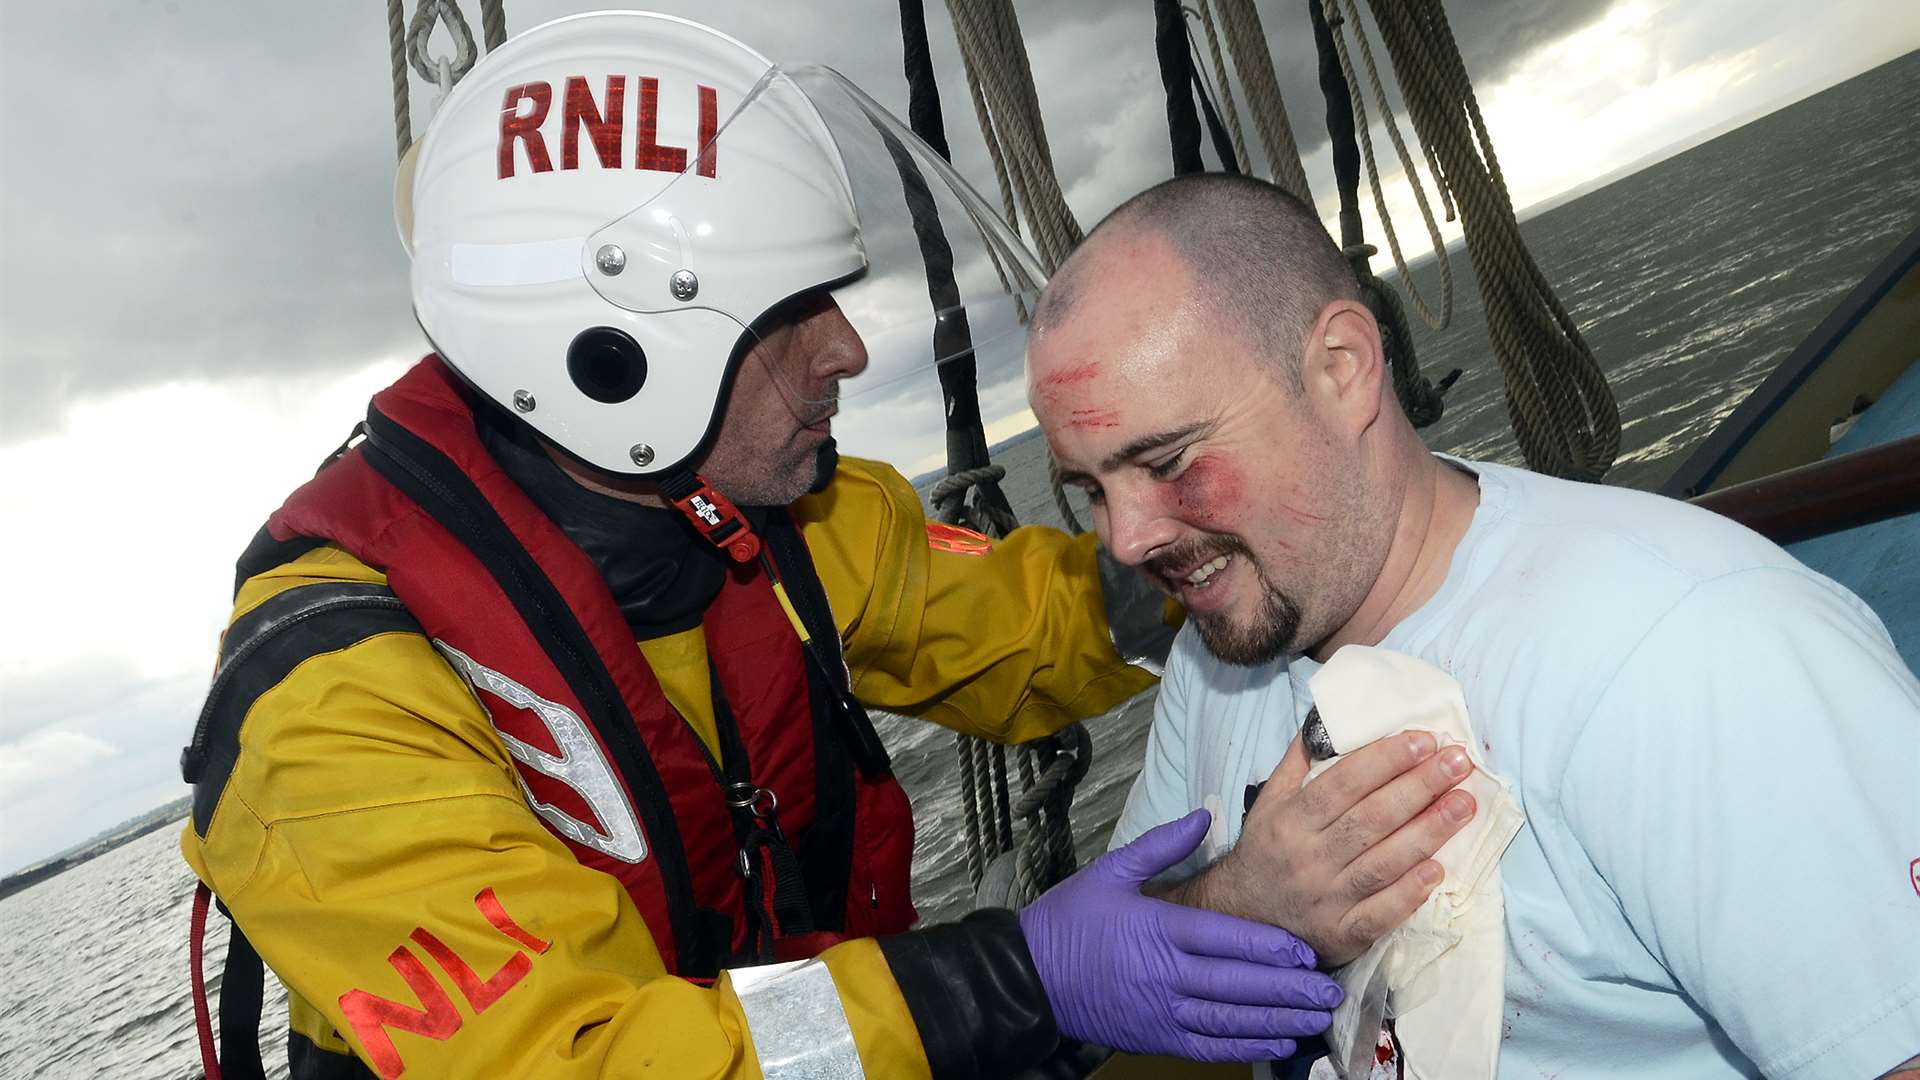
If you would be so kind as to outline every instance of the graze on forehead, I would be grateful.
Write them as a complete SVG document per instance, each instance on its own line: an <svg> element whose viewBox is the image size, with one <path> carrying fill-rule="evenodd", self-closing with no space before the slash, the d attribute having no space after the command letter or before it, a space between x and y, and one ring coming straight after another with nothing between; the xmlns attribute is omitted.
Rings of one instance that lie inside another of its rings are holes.
<svg viewBox="0 0 1920 1080"><path fill-rule="evenodd" d="M1084 430L1099 429L1112 429L1120 426L1120 415L1118 409L1104 408L1078 408L1070 410L1066 422L1067 427Z"/></svg>
<svg viewBox="0 0 1920 1080"><path fill-rule="evenodd" d="M1056 370L1046 371L1033 381L1033 390L1039 398L1049 401L1064 391L1094 379L1100 373L1100 363L1094 360L1082 360L1065 363Z"/></svg>

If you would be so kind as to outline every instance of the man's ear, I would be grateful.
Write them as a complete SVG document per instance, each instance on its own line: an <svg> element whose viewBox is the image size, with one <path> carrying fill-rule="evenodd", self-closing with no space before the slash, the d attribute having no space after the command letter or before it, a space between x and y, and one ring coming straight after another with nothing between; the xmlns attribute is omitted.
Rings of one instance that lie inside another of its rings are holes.
<svg viewBox="0 0 1920 1080"><path fill-rule="evenodd" d="M1384 352L1377 324L1369 310L1360 301L1335 300L1323 308L1307 338L1302 364L1302 380L1310 401L1343 426L1357 432L1366 428L1377 418L1381 405L1380 398L1386 373Z"/></svg>

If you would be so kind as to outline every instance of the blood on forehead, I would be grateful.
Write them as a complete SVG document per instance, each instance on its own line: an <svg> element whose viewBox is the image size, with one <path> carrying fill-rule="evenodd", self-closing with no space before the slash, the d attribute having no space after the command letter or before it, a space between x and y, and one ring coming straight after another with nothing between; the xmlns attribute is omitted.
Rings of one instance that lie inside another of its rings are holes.
<svg viewBox="0 0 1920 1080"><path fill-rule="evenodd" d="M1084 361L1066 365L1035 380L1032 386L1033 404L1038 408L1059 413L1062 426L1071 430L1106 430L1120 426L1120 410L1096 399L1093 381L1100 373L1100 364L1096 361Z"/></svg>
<svg viewBox="0 0 1920 1080"><path fill-rule="evenodd" d="M1118 409L1098 408L1077 408L1069 411L1066 423L1067 427L1078 430L1103 429L1113 429L1120 426L1120 415Z"/></svg>
<svg viewBox="0 0 1920 1080"><path fill-rule="evenodd" d="M1085 382L1095 376L1098 372L1099 365L1097 361L1086 361L1044 376L1036 382L1035 387L1038 392L1051 395L1072 384Z"/></svg>

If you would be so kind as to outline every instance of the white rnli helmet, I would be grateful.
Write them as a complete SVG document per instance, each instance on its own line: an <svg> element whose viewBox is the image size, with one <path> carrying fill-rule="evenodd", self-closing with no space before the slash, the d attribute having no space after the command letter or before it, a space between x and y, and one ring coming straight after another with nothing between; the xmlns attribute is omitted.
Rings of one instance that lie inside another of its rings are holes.
<svg viewBox="0 0 1920 1080"><path fill-rule="evenodd" d="M789 298L827 287L867 345L871 366L840 398L952 359L976 360L983 380L1020 369L1024 319L1044 279L1030 254L940 158L843 78L826 68L782 69L734 39L699 24L647 12L603 12L567 17L527 31L485 57L447 98L421 141L409 194L402 190L401 231L412 258L415 313L437 350L469 383L577 458L611 473L656 474L682 467L713 432L733 369L752 343L754 323ZM796 400L831 407L832 392L780 384Z"/></svg>

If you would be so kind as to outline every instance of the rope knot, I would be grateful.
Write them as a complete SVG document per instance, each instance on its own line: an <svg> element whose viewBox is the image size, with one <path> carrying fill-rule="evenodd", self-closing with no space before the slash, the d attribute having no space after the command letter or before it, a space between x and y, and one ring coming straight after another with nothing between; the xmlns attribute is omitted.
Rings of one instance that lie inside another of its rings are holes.
<svg viewBox="0 0 1920 1080"><path fill-rule="evenodd" d="M935 517L944 522L1003 537L1020 525L997 484L1007 475L1003 465L989 464L953 471L936 482L930 491L929 498ZM970 503L967 497L970 490L975 493Z"/></svg>

